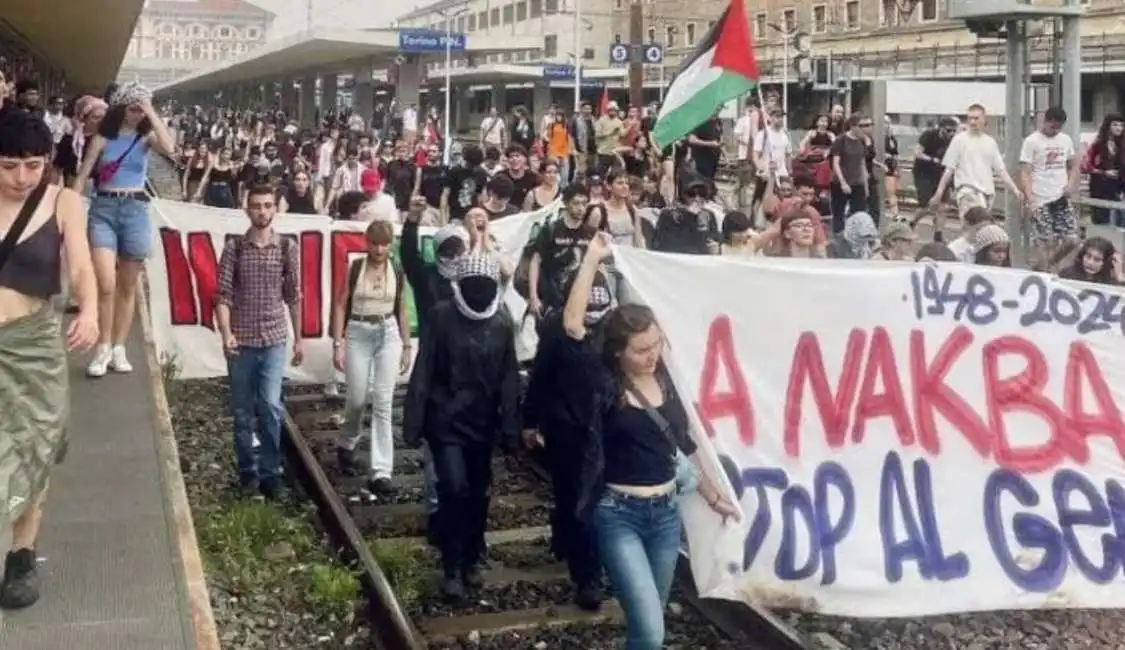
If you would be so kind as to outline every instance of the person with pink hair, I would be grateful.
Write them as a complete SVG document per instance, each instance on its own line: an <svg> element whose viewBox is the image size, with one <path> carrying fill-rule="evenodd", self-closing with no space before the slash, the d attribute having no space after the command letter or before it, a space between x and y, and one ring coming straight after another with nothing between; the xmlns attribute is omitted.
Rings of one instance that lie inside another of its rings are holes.
<svg viewBox="0 0 1125 650"><path fill-rule="evenodd" d="M76 100L73 112L72 122L68 131L61 139L56 152L55 166L63 172L66 185L71 184L77 175L79 164L82 158L87 140L96 134L108 108L106 101L95 96L85 95Z"/></svg>

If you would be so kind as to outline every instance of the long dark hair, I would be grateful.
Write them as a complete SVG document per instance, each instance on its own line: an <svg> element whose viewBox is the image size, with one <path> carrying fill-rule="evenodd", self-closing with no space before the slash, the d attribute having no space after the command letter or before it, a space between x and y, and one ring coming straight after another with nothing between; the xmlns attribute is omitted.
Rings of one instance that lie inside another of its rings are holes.
<svg viewBox="0 0 1125 650"><path fill-rule="evenodd" d="M605 367L613 377L620 379L623 375L621 367L621 357L627 348L632 337L648 330L658 323L654 313L648 306L637 304L626 304L617 307L605 318L601 333L603 339L602 358ZM624 400L624 391L619 389L622 382L618 382L620 398Z"/></svg>
<svg viewBox="0 0 1125 650"><path fill-rule="evenodd" d="M1116 122L1125 123L1125 116L1116 113L1112 113L1105 116L1099 128L1095 139L1092 145L1096 152L1096 156L1104 163L1112 159L1115 163L1114 167L1120 167L1125 166L1125 134L1114 136L1110 133L1112 124ZM1110 140L1114 141L1116 150L1111 158L1108 144Z"/></svg>
<svg viewBox="0 0 1125 650"><path fill-rule="evenodd" d="M98 134L109 141L117 138L124 123L127 107L124 105L115 105L108 109L104 118L99 128ZM152 124L147 116L136 126L136 133L143 137L148 135L152 129Z"/></svg>
<svg viewBox="0 0 1125 650"><path fill-rule="evenodd" d="M1100 237L1092 237L1083 242L1076 254L1071 268L1063 271L1060 275L1066 279L1073 279L1096 283L1113 285L1117 283L1113 275L1113 258L1116 252L1115 246L1107 239ZM1089 249L1095 249L1101 251L1103 262L1101 269L1095 274L1086 273L1083 263L1083 258Z"/></svg>

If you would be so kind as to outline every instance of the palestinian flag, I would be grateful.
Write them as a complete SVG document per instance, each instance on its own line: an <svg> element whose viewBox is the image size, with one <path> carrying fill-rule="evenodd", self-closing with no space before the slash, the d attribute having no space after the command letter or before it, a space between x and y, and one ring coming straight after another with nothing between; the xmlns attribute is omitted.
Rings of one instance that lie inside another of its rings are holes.
<svg viewBox="0 0 1125 650"><path fill-rule="evenodd" d="M663 148L684 137L701 124L713 116L716 110L724 104L749 92L757 86L759 74L743 0L732 0L723 14L689 58L683 63L673 79L665 95L665 99L653 131L653 137L659 147Z"/></svg>

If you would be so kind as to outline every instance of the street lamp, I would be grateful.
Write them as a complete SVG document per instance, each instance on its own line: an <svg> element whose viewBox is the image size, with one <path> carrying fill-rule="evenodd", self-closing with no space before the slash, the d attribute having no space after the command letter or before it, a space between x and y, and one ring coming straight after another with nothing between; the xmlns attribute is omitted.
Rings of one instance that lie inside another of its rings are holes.
<svg viewBox="0 0 1125 650"><path fill-rule="evenodd" d="M438 11L445 18L446 28L445 83L443 126L443 164L448 166L450 162L451 142L450 144L451 130L450 126L451 104L452 33L453 20L470 12L469 8L463 6L456 9L452 8Z"/></svg>
<svg viewBox="0 0 1125 650"><path fill-rule="evenodd" d="M782 36L783 46L782 93L783 127L787 131L788 123L789 101L789 69L791 64L790 57L790 40L797 40L796 46L800 52L808 49L808 34L801 31L796 24L791 25L787 24L768 23L769 27L778 32Z"/></svg>

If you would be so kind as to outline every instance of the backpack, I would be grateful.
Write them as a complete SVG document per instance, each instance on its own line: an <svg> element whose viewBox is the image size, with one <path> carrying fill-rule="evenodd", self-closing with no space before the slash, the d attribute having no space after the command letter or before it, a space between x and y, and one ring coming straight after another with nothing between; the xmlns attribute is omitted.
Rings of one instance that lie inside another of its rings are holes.
<svg viewBox="0 0 1125 650"><path fill-rule="evenodd" d="M354 291L364 266L364 257L351 262L349 268L343 331L346 332L347 322L350 318L352 309ZM394 299L394 309L393 314L397 317L403 298L403 289L406 281L402 267L392 259L391 263L396 283L396 291ZM409 338L409 333L403 332L399 334L405 340Z"/></svg>

